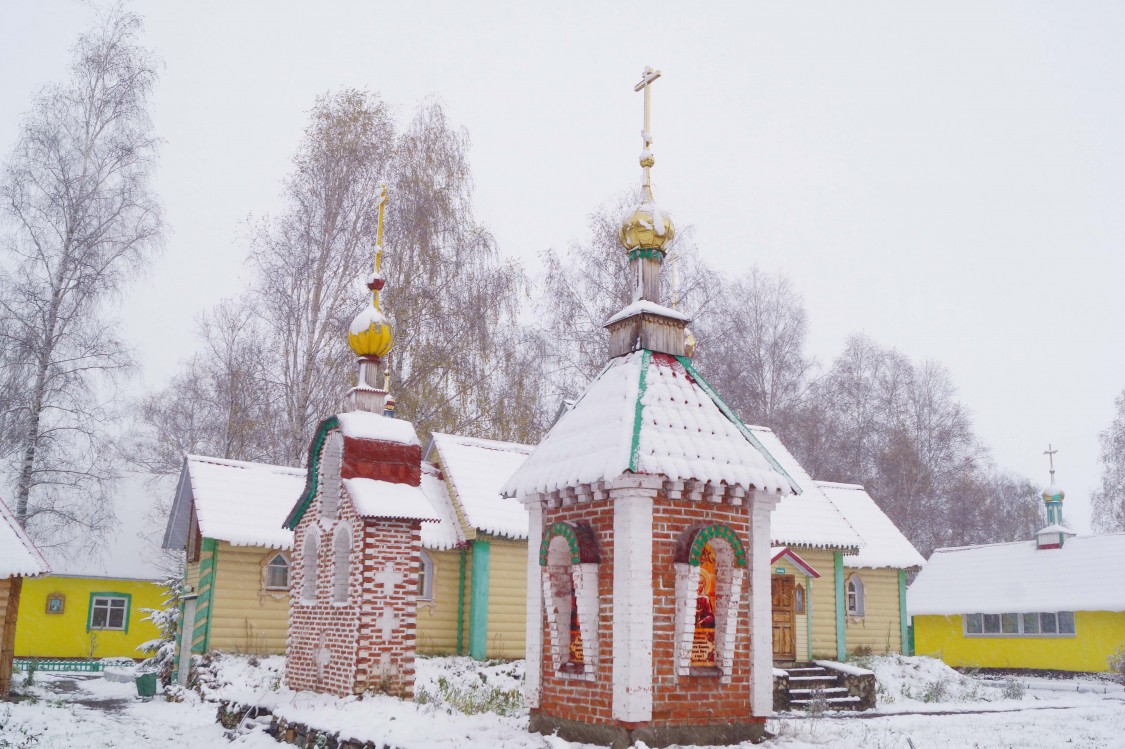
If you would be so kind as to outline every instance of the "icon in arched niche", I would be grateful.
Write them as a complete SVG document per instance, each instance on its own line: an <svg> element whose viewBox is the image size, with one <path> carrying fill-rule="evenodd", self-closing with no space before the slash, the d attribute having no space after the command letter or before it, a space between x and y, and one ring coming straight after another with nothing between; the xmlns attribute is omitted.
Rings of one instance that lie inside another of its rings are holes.
<svg viewBox="0 0 1125 749"><path fill-rule="evenodd" d="M701 555L699 567L699 580L696 599L695 628L692 650L691 666L716 666L715 628L716 596L716 556L709 542L704 545Z"/></svg>

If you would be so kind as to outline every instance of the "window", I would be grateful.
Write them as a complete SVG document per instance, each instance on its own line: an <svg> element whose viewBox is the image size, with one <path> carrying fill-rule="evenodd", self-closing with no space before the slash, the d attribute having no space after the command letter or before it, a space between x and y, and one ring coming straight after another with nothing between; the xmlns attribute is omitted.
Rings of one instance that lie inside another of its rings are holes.
<svg viewBox="0 0 1125 749"><path fill-rule="evenodd" d="M795 614L802 615L806 613L805 590L803 584L797 584L794 589L794 606Z"/></svg>
<svg viewBox="0 0 1125 749"><path fill-rule="evenodd" d="M339 505L341 477L341 468L343 449L343 435L338 429L327 434L319 457L318 474L318 479L320 495L320 508L321 516L330 519L336 519Z"/></svg>
<svg viewBox="0 0 1125 749"><path fill-rule="evenodd" d="M301 598L303 603L315 603L317 584L317 558L319 545L316 533L317 525L313 524L309 529L304 541L302 555L302 567L303 575L301 591Z"/></svg>
<svg viewBox="0 0 1125 749"><path fill-rule="evenodd" d="M857 575L853 575L848 579L846 587L846 609L849 616L859 617L864 616L864 587L862 581Z"/></svg>
<svg viewBox="0 0 1125 749"><path fill-rule="evenodd" d="M1051 637L1075 635L1075 621L1074 612L1029 612L1031 613L973 614L962 615L965 636L986 636L1017 637L1040 636Z"/></svg>
<svg viewBox="0 0 1125 749"><path fill-rule="evenodd" d="M421 551L419 569L417 590L416 591L417 598L421 600L432 600L433 566L432 560L425 551Z"/></svg>
<svg viewBox="0 0 1125 749"><path fill-rule="evenodd" d="M278 553L271 557L265 566L264 581L264 588L267 590L288 590L289 584L289 560L283 553Z"/></svg>
<svg viewBox="0 0 1125 749"><path fill-rule="evenodd" d="M91 593L90 608L87 630L107 630L128 631L129 613L131 598L128 594L108 593Z"/></svg>
<svg viewBox="0 0 1125 749"><path fill-rule="evenodd" d="M333 546L333 603L344 603L348 602L350 568L349 561L351 546L351 528L346 524L341 524L334 533Z"/></svg>
<svg viewBox="0 0 1125 749"><path fill-rule="evenodd" d="M598 566L600 559L597 541L590 524L557 522L546 528L540 548L541 582L543 588L553 666L556 672L565 678L593 680L598 661Z"/></svg>

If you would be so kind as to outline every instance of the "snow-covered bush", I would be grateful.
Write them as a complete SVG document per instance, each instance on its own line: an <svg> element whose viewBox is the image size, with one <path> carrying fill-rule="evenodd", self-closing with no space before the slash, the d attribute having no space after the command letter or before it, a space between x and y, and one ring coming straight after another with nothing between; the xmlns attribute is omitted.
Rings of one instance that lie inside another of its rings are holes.
<svg viewBox="0 0 1125 749"><path fill-rule="evenodd" d="M1004 681L1001 692L1002 699L1022 700L1026 693L1026 685L1017 679L1013 678L1009 678Z"/></svg>
<svg viewBox="0 0 1125 749"><path fill-rule="evenodd" d="M1114 654L1109 657L1108 662L1110 670L1120 677L1125 683L1125 644L1122 644Z"/></svg>
<svg viewBox="0 0 1125 749"><path fill-rule="evenodd" d="M141 608L142 612L147 614L143 620L153 622L160 632L160 637L141 644L137 649L149 656L141 665L143 669L156 671L162 683L169 684L175 664L176 643L181 615L180 602L183 591L183 575L172 575L161 581L164 589L163 608L159 609Z"/></svg>

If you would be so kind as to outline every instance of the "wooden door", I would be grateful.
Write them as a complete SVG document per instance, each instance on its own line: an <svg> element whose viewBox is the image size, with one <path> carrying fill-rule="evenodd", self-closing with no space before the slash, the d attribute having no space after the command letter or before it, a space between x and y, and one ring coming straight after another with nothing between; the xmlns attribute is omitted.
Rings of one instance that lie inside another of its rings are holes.
<svg viewBox="0 0 1125 749"><path fill-rule="evenodd" d="M796 661L794 592L795 580L793 575L776 575L771 575L772 623L773 655L774 661Z"/></svg>

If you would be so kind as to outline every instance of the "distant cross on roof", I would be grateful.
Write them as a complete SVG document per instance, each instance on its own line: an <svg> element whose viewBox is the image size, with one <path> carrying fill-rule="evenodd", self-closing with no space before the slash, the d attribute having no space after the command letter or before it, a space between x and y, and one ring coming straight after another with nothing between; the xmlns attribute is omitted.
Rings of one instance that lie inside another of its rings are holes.
<svg viewBox="0 0 1125 749"><path fill-rule="evenodd" d="M1050 468L1051 485L1054 485L1055 470L1053 466L1053 457L1058 451L1057 449L1053 449L1051 444L1049 443L1047 451L1043 453L1048 456Z"/></svg>
<svg viewBox="0 0 1125 749"><path fill-rule="evenodd" d="M662 72L646 66L642 74L642 80L634 86L634 92L644 91L644 116L642 133L643 147L640 161L643 168L643 180L642 184L645 199L651 202L653 198L651 191L650 169L654 162L650 149L653 140L651 132L650 118L651 106L651 94L650 90L651 84L661 76Z"/></svg>

